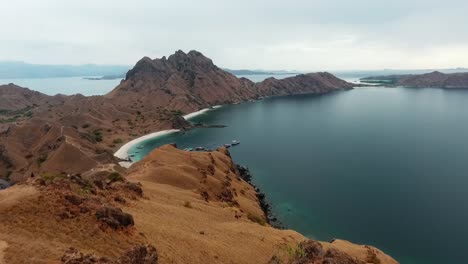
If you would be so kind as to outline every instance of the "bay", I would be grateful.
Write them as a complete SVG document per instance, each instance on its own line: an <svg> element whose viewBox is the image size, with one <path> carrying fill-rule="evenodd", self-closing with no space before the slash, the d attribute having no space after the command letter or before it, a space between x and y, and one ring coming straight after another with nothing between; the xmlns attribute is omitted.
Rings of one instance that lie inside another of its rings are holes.
<svg viewBox="0 0 468 264"><path fill-rule="evenodd" d="M468 149L468 91L462 90L387 88L372 87L318 96L306 95L273 98L237 105L225 106L194 118L193 122L228 125L224 128L203 128L173 134L144 142L141 149L135 148L130 151L138 161L159 145L175 142L181 148L200 146L214 148L235 139L240 140L241 144L230 149L235 162L248 166L254 175L254 181L267 195L273 206L273 211L285 225L310 237L322 240L340 238L363 244L375 245L405 264L463 263L465 246L468 235Z"/></svg>

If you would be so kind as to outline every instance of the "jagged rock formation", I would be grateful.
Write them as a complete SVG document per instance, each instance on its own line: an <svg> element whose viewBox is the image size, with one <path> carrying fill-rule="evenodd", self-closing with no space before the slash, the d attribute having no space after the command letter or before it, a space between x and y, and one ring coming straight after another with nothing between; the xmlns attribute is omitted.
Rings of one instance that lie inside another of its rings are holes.
<svg viewBox="0 0 468 264"><path fill-rule="evenodd" d="M255 97L255 92L248 81L238 78L214 65L212 61L196 51L190 51L187 55L182 51L178 51L167 58L151 60L148 56L142 59L128 72L124 81L106 96L123 104L140 102L147 107L163 107L174 110L179 110L187 113L210 106L243 101Z"/></svg>
<svg viewBox="0 0 468 264"><path fill-rule="evenodd" d="M420 88L429 87L453 89L459 89L468 88L468 73L458 73L446 74L436 71L430 73L417 75L397 75L381 76L367 77L360 80L364 82L380 83L385 84L391 86L398 86Z"/></svg>

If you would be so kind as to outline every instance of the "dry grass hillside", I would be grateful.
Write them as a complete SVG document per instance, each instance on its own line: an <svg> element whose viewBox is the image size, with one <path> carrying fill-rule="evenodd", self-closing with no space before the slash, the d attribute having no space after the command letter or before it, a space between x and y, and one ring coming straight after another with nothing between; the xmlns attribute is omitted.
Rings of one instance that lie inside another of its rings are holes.
<svg viewBox="0 0 468 264"><path fill-rule="evenodd" d="M362 246L339 240L328 243L311 241L295 231L274 229L268 225L254 189L241 178L227 150L223 148L212 152L185 152L171 145L166 145L156 150L143 160L131 168L127 177L111 171L78 175L59 175L36 176L21 184L0 192L0 263L211 263L398 263L374 247Z"/></svg>

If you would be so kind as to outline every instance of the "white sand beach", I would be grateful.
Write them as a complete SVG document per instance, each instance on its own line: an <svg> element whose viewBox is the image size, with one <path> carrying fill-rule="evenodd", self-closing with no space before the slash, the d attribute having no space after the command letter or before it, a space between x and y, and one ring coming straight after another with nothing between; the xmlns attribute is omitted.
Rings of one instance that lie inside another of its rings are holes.
<svg viewBox="0 0 468 264"><path fill-rule="evenodd" d="M222 105L216 105L218 106L214 106L210 108L207 108L194 112L188 114L183 116L184 119L188 120L192 118L207 112L211 110L216 109L222 107Z"/></svg>
<svg viewBox="0 0 468 264"><path fill-rule="evenodd" d="M114 156L119 158L122 159L127 159L128 157L128 151L133 147L146 140L165 135L180 131L180 130L176 129L172 129L170 130L166 130L160 131L145 135L141 137L132 140L128 142L119 148L114 154ZM132 162L120 162L119 164L122 166L127 168L131 166Z"/></svg>
<svg viewBox="0 0 468 264"><path fill-rule="evenodd" d="M123 159L127 159L129 150L140 143L146 140L158 137L172 133L181 131L177 129L172 129L170 130L166 130L160 131L145 135L141 137L132 140L128 142L119 148L114 154L114 156ZM202 114L208 111L222 107L222 105L218 105L210 108L206 108L183 116L184 119L188 120L194 117ZM123 167L128 168L134 163L129 161L123 161L118 163Z"/></svg>

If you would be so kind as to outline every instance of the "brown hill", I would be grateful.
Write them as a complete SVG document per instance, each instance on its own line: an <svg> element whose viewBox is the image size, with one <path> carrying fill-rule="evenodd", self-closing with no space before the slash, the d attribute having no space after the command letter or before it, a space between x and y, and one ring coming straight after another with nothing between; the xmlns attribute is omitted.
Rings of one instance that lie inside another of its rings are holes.
<svg viewBox="0 0 468 264"><path fill-rule="evenodd" d="M407 76L398 80L396 84L400 86L415 87L429 87L452 88L468 88L468 73L460 73L446 74L436 71L435 72L419 75Z"/></svg>
<svg viewBox="0 0 468 264"><path fill-rule="evenodd" d="M327 263L350 264L375 263L392 264L398 263L375 247L356 245L339 239L329 243L309 240L294 231L275 229L266 224L254 189L240 177L227 150L223 148L212 152L186 152L168 144L156 150L130 170L128 178L130 182L115 174L100 175L89 174L65 176L61 175L35 176L26 183L0 191L0 263L113 263Z"/></svg>
<svg viewBox="0 0 468 264"><path fill-rule="evenodd" d="M31 109L36 107L45 105L50 106L56 105L62 103L65 97L60 95L52 96L48 96L39 92L20 87L13 84L9 84L7 85L0 85L0 111L18 111L26 109Z"/></svg>
<svg viewBox="0 0 468 264"><path fill-rule="evenodd" d="M186 54L180 50L167 58L156 59L152 60L147 57L142 59L128 72L124 81L105 97L114 99L118 104L126 105L131 104L137 105L142 104L146 107L156 108L162 107L187 113L215 105L244 101L255 97L255 93L251 86L251 82L238 78L214 65L212 61L196 51L191 51Z"/></svg>

